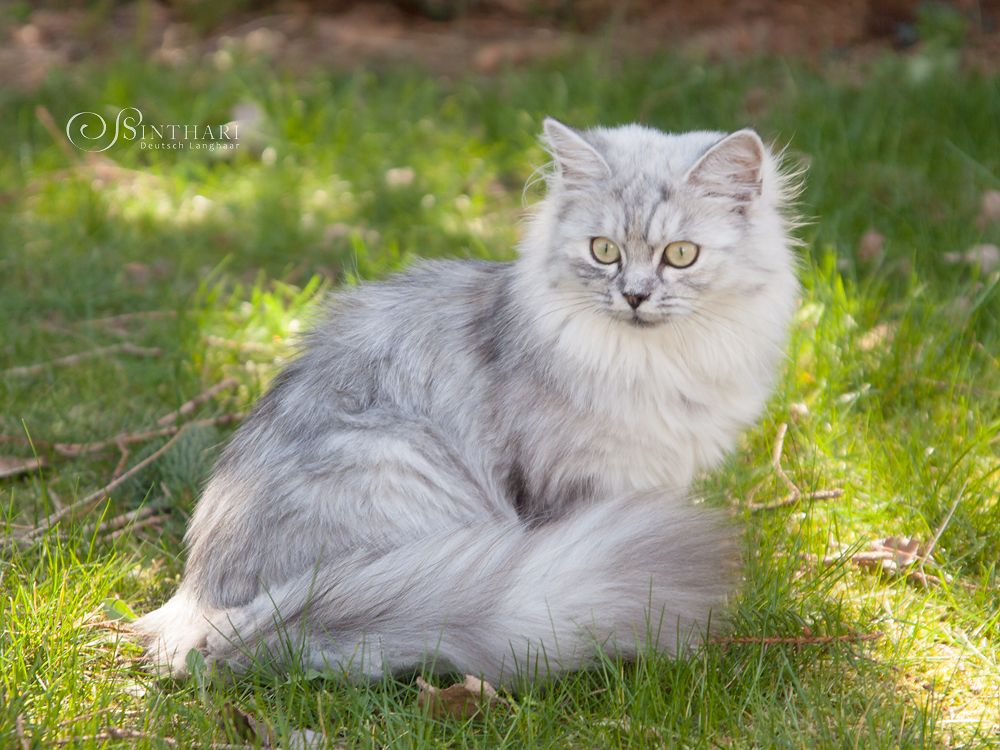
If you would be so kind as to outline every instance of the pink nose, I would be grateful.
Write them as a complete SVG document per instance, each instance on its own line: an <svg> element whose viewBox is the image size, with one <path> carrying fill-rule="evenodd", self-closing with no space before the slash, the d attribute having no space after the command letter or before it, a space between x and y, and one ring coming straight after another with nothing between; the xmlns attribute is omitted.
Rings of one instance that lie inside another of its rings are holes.
<svg viewBox="0 0 1000 750"><path fill-rule="evenodd" d="M640 304L648 298L649 294L622 294L632 309L637 309Z"/></svg>

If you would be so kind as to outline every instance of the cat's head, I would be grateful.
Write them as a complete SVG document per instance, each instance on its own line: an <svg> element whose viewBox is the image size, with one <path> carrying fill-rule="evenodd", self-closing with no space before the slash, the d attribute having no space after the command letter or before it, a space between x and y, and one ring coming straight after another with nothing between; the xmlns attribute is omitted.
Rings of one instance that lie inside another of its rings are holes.
<svg viewBox="0 0 1000 750"><path fill-rule="evenodd" d="M778 162L754 131L747 129L728 135L717 132L665 133L638 125L578 131L550 118L544 122L544 139L554 159L544 206L522 250L553 296L578 301L634 329L653 328L692 316L708 316L732 301L773 296L773 285L780 286L781 307L791 304L795 283L785 207L789 191L787 178L781 174Z"/></svg>

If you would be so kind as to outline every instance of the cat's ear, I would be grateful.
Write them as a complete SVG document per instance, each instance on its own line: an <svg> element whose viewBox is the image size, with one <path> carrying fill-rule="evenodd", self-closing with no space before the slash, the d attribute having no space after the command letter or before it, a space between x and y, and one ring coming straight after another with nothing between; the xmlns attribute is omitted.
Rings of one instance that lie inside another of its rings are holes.
<svg viewBox="0 0 1000 750"><path fill-rule="evenodd" d="M548 116L543 122L544 138L553 156L559 173L565 185L579 185L591 183L610 176L610 169L604 159L584 138L580 132Z"/></svg>
<svg viewBox="0 0 1000 750"><path fill-rule="evenodd" d="M762 177L765 154L765 147L756 132L750 129L744 129L727 136L703 155L689 171L685 179L690 183L704 190L708 195L724 197L743 203L748 203L759 197L762 191Z"/></svg>

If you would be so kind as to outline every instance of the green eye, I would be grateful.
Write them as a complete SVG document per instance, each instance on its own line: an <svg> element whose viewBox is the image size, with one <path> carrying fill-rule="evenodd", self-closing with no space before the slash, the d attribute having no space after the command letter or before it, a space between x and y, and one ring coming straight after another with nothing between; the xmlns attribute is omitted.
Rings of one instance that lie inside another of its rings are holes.
<svg viewBox="0 0 1000 750"><path fill-rule="evenodd" d="M693 264L698 257L699 253L699 248L696 244L686 241L679 241L668 244L664 252L664 260L669 265L678 268L684 268Z"/></svg>
<svg viewBox="0 0 1000 750"><path fill-rule="evenodd" d="M604 264L609 264L617 262L621 256L621 252L619 246L613 241L604 237L597 237L592 240L591 245L592 254L597 261Z"/></svg>

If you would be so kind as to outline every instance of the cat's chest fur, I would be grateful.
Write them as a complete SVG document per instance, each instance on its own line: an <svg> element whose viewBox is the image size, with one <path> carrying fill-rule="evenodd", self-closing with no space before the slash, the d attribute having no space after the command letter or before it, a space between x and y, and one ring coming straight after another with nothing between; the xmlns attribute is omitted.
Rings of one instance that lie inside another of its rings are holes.
<svg viewBox="0 0 1000 750"><path fill-rule="evenodd" d="M739 430L758 414L771 377L767 368L756 373L718 357L714 351L686 350L670 331L621 330L620 326L574 330L593 322L580 317L552 334L539 333L550 355L550 372L558 386L534 385L539 400L546 408L523 396L524 389L512 389L507 400L506 443L500 446L499 466L504 467L504 453L510 456L509 492L521 503L527 503L532 511L555 511L578 500L652 488L668 488L679 493L689 485L696 470L715 465L730 448Z"/></svg>

